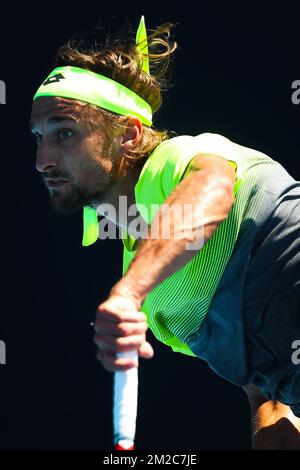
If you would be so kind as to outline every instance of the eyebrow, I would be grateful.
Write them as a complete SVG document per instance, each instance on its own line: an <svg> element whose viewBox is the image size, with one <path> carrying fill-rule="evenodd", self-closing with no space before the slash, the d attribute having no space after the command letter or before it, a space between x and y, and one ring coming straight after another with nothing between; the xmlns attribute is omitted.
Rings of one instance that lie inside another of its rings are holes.
<svg viewBox="0 0 300 470"><path fill-rule="evenodd" d="M47 124L55 124L63 121L70 120L76 122L80 121L79 120L79 118L77 115L71 114L60 116L59 115L50 117L47 121ZM37 125L33 122L29 122L29 127L32 132L36 126Z"/></svg>

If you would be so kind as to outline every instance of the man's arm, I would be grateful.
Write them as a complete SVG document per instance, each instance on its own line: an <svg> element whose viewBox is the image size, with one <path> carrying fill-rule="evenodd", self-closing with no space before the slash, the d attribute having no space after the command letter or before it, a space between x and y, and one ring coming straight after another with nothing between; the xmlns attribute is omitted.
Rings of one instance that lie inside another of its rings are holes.
<svg viewBox="0 0 300 470"><path fill-rule="evenodd" d="M223 158L215 155L201 154L194 158L188 167L182 180L167 199L154 218L149 228L148 238L142 241L132 262L126 274L112 289L111 295L122 295L133 299L140 306L148 293L165 279L177 271L190 261L213 235L219 226L227 217L234 201L235 172L231 164ZM195 249L187 249L192 243Z"/></svg>
<svg viewBox="0 0 300 470"><path fill-rule="evenodd" d="M144 299L151 290L169 276L176 272L193 258L201 248L212 236L222 221L226 219L234 201L234 191L235 175L234 170L229 162L221 157L214 155L202 154L194 158L188 167L182 180L166 200L163 206L170 208L187 206L186 216L183 225L178 223L177 218L170 218L170 235L167 239L163 237L162 229L164 225L165 212L162 208L158 211L149 228L149 235L147 239L142 241L140 246L124 277L113 287L107 300L99 306L96 313L95 334L94 340L98 347L97 357L107 371L126 370L138 366L137 359L117 357L115 353L136 350L138 355L144 358L151 358L154 353L150 344L146 340L147 320L146 316L140 309ZM197 250L187 250L187 244L193 243L201 238L200 246L197 245ZM155 238L150 236L152 232L160 235ZM198 205L201 211L195 210Z"/></svg>

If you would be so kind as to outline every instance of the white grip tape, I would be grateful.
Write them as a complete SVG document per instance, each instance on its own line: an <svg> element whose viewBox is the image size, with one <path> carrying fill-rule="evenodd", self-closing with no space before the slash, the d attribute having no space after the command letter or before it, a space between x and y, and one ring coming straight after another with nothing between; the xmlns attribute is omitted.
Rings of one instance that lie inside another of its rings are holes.
<svg viewBox="0 0 300 470"><path fill-rule="evenodd" d="M113 421L114 443L115 445L122 440L130 441L134 442L135 436L137 411L138 393L138 368L134 367L126 371L115 371L114 376L113 403ZM132 351L117 353L117 357L138 358L136 350Z"/></svg>

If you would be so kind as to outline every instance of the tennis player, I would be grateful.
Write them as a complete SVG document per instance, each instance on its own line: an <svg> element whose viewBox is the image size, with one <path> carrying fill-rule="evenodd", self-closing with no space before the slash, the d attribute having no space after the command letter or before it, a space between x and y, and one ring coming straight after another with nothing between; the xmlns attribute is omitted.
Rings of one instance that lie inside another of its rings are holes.
<svg viewBox="0 0 300 470"><path fill-rule="evenodd" d="M154 352L145 335L149 326L156 338L177 352L201 358L220 376L245 389L251 404L253 431L253 449L300 449L300 367L295 348L300 337L300 185L281 164L258 150L246 147L221 135L209 132L193 136L175 136L170 132L153 127L153 117L162 104L161 87L164 83L170 59L177 46L170 37L171 25L164 24L149 35L147 47L136 49L133 36L108 38L90 48L81 41L70 40L58 50L53 70L36 92L32 108L31 126L38 143L36 167L45 182L54 210L66 213L84 207L84 224L83 245L89 245L98 239L98 215L104 215L120 228L124 245L123 276L112 289L108 299L97 308L95 341L98 347L97 357L108 371L128 370L138 365L136 359L120 357L118 353L134 350L143 358L151 358ZM120 196L125 197L129 208L134 204L137 211L133 216L120 211ZM146 231L132 228L137 217L145 223ZM113 207L115 212L102 208Z"/></svg>

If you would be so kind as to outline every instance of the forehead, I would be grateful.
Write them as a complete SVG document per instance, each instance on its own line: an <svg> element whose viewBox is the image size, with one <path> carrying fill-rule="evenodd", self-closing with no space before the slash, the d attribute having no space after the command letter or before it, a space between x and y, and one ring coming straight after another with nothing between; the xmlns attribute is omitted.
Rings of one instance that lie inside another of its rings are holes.
<svg viewBox="0 0 300 470"><path fill-rule="evenodd" d="M47 120L54 115L59 115L61 116L66 115L71 116L78 121L82 120L86 120L88 116L95 118L96 110L92 109L87 103L81 103L75 100L70 99L61 97L52 97L46 96L44 97L40 97L35 100L32 105L31 116L30 121L34 124L42 123Z"/></svg>

